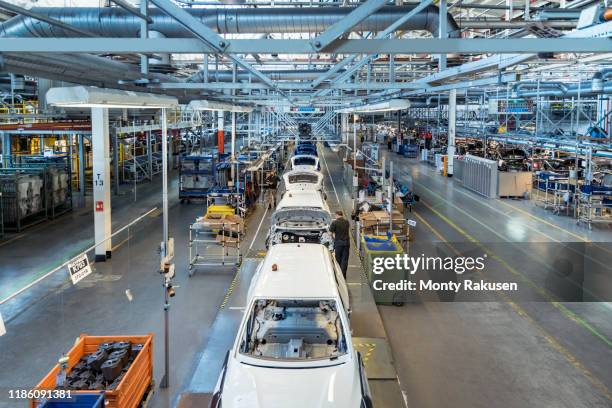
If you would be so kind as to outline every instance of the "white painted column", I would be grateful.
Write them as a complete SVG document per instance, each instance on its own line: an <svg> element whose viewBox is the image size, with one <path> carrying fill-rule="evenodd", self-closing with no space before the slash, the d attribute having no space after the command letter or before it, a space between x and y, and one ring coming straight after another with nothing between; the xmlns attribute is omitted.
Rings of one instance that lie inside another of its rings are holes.
<svg viewBox="0 0 612 408"><path fill-rule="evenodd" d="M448 38L447 15L447 0L439 0L439 28L438 37L441 39ZM447 54L439 54L439 71L444 71L447 67Z"/></svg>
<svg viewBox="0 0 612 408"><path fill-rule="evenodd" d="M79 176L79 186L80 204L81 208L85 206L85 169L84 138L83 134L78 134L78 153L79 167L78 172Z"/></svg>
<svg viewBox="0 0 612 408"><path fill-rule="evenodd" d="M111 234L111 203L110 199L111 193L110 164L110 142L108 108L91 108L92 137L93 175L94 228L95 230L95 258L96 262L104 261L111 256L112 243L110 238Z"/></svg>
<svg viewBox="0 0 612 408"><path fill-rule="evenodd" d="M358 116L354 112L353 117L353 161L354 165L353 170L355 171L355 175L357 175L356 165L357 155L357 145L356 147L357 141L357 124Z"/></svg>
<svg viewBox="0 0 612 408"><path fill-rule="evenodd" d="M247 130L248 128L247 137L247 146L250 147L251 143L252 124L252 115L250 111L248 114L248 123Z"/></svg>
<svg viewBox="0 0 612 408"><path fill-rule="evenodd" d="M347 140L348 124L348 114L346 113L342 113L342 137L341 139L343 144L348 144Z"/></svg>
<svg viewBox="0 0 612 408"><path fill-rule="evenodd" d="M161 113L161 122L162 138L161 142L162 146L162 199L163 221L163 237L164 247L167 251L169 236L169 225L168 202L168 139L167 116L166 108L162 108ZM162 255L166 256L167 252Z"/></svg>
<svg viewBox="0 0 612 408"><path fill-rule="evenodd" d="M235 181L236 172L234 160L235 160L235 154L236 132L236 112L231 112L231 161L232 159L231 174L232 181L236 186L236 179Z"/></svg>
<svg viewBox="0 0 612 408"><path fill-rule="evenodd" d="M352 182L353 184L352 188L353 194L353 209L356 209L358 200L358 193L359 195L358 186L358 172L356 167L357 163L357 123L358 117L356 113L353 113L353 178Z"/></svg>
<svg viewBox="0 0 612 408"><path fill-rule="evenodd" d="M452 88L449 92L448 113L448 135L447 158L447 174L450 178L453 174L453 170L455 147L456 123L456 102L457 90Z"/></svg>

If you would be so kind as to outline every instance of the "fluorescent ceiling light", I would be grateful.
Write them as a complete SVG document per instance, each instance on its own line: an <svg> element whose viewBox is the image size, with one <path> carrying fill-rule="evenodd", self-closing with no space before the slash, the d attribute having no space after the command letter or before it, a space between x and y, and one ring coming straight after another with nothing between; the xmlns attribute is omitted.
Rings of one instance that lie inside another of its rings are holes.
<svg viewBox="0 0 612 408"><path fill-rule="evenodd" d="M373 113L402 110L409 108L410 104L409 100L403 99L392 99L387 101L378 103L361 105L351 107L342 109L335 111L338 113Z"/></svg>
<svg viewBox="0 0 612 408"><path fill-rule="evenodd" d="M241 112L248 113L253 111L252 107L240 105L234 105L222 102L215 101L201 100L192 100L187 106L188 110L202 111L200 110L216 111L237 112Z"/></svg>
<svg viewBox="0 0 612 408"><path fill-rule="evenodd" d="M86 107L91 108L95 107L110 108L137 108L148 109L171 108L178 107L178 98L162 95L122 90L101 88L84 86L76 86L74 87L64 87L52 88L47 91L46 98L47 103L54 106L63 107Z"/></svg>

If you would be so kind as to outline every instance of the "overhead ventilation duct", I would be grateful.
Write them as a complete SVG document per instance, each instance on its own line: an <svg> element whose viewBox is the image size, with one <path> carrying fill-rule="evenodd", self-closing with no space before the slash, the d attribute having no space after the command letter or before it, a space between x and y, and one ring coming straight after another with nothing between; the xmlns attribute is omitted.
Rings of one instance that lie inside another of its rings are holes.
<svg viewBox="0 0 612 408"><path fill-rule="evenodd" d="M523 94L522 93L525 88L534 89L541 91L545 90L556 89L562 94L566 93L569 90L566 84L559 82L539 82L528 81L516 83L513 87L513 91L519 96Z"/></svg>
<svg viewBox="0 0 612 408"><path fill-rule="evenodd" d="M1 53L0 58L0 70L17 74L62 81L79 84L93 85L112 88L136 88L129 85L119 86L119 81L134 81L141 78L141 74L137 66L128 64L102 57L91 55L49 54L43 59L34 54L8 53ZM152 73L149 78L163 82L178 82L179 80L175 77L167 75Z"/></svg>
<svg viewBox="0 0 612 408"><path fill-rule="evenodd" d="M261 70L261 72L273 81L292 80L312 80L325 73L328 70L304 69L299 70ZM222 70L216 71L208 71L208 81L223 82L231 82L233 79L233 74L232 70ZM237 81L249 81L249 75L254 83L262 81L258 77L254 76L248 72L242 71L236 73ZM188 82L205 82L204 73L202 70L188 78ZM339 72L345 72L343 70Z"/></svg>
<svg viewBox="0 0 612 408"><path fill-rule="evenodd" d="M538 87L538 82L520 82L514 85L514 89L517 97L571 97L580 95L582 96L612 93L612 83L604 81L612 74L612 69L604 69L594 74L591 80L579 84L569 85L557 82L540 82Z"/></svg>
<svg viewBox="0 0 612 408"><path fill-rule="evenodd" d="M213 9L199 8L185 9L190 13L219 34L234 33L307 33L322 32L335 23L346 17L354 8L350 7L314 7L310 8L217 8ZM83 7L49 7L44 8L33 8L32 11L60 21L73 27L90 32L103 37L138 37L141 25L140 19L124 10L116 7L87 8ZM15 16L0 25L0 37L74 37L73 32L24 16ZM351 29L353 31L382 31L416 6L389 6L382 8ZM167 37L191 37L191 33L179 24L176 20L155 8L150 8L149 15L152 20L149 29L160 33ZM402 30L425 30L437 37L439 29L439 8L431 4L397 29ZM449 38L459 37L459 29L451 14L446 15Z"/></svg>
<svg viewBox="0 0 612 408"><path fill-rule="evenodd" d="M346 108L336 110L335 113L382 113L401 110L408 109L411 105L410 101L406 99L391 99L386 101L361 105L354 106Z"/></svg>

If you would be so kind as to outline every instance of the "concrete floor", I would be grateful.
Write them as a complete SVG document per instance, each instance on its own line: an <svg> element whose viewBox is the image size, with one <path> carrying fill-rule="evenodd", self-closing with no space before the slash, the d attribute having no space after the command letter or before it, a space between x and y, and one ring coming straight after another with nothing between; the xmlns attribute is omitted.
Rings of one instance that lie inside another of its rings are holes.
<svg viewBox="0 0 612 408"><path fill-rule="evenodd" d="M416 239L411 248L420 250L423 245L444 241L456 246L466 242L500 257L504 264L492 267L493 271L519 283L531 282L529 293L523 300L493 298L492 301L443 303L430 301L409 304L402 308L379 306L391 343L400 380L410 408L445 407L611 407L612 403L612 310L609 294L612 233L609 227L588 229L577 225L572 219L553 215L527 201L485 199L460 187L457 183L436 173L434 169L413 159L404 159L383 149L388 160L394 160L394 169L399 169L399 181L411 184L421 200L409 217L417 221ZM551 266L547 258L553 251L570 251L576 248L575 242L582 242L595 252L588 258L582 294L586 299L591 292L597 292L608 302L552 303L548 301L556 295L548 284ZM588 278L594 269L605 273L604 289L588 286Z"/></svg>
<svg viewBox="0 0 612 408"><path fill-rule="evenodd" d="M121 234L115 241L112 262L94 264L94 274L76 287L65 283L65 274L60 272L37 288L2 306L0 311L6 319L7 333L0 341L0 378L0 407L23 406L7 399L7 389L28 388L34 386L57 361L61 352L66 351L80 333L95 334L131 334L154 333L155 379L158 384L162 376L163 358L161 343L163 331L163 299L157 251L162 234L161 216L159 212L148 217L131 230L131 238ZM187 278L188 224L204 211L203 204L182 205L178 203L176 186L173 182L170 199L170 215L171 235L176 238L177 294L171 304L171 358L170 389L156 393L159 407L169 407L172 399L185 381L194 356L203 346L210 328L232 279L233 271L220 269L207 275L205 279ZM93 219L90 210L63 218L56 223L41 224L36 230L25 231L25 235L1 247L3 263L0 267L0 278L9 279L18 272L24 281L31 280L54 263L74 255L91 243ZM139 201L134 204L117 205L115 224L128 222L153 207L158 206L161 195L160 183L139 186ZM124 294L128 288L135 298L130 302ZM130 200L131 195L113 201Z"/></svg>
<svg viewBox="0 0 612 408"><path fill-rule="evenodd" d="M355 311L352 323L354 335L389 338L402 391L409 407L610 407L612 402L612 309L609 303L550 303L546 275L551 273L542 258L552 250L544 245L552 243L564 251L572 241L598 241L599 249L588 258L606 273L611 230L578 228L572 221L518 201L484 199L435 174L434 170L413 160L391 155L403 181L412 181L421 199L411 217L417 221L415 252L445 241L455 245L467 242L499 255L492 273L529 283L529 302L491 297L481 301L446 303L431 301L412 303L402 307L382 306ZM0 342L0 407L23 406L7 399L6 389L31 387L43 376L80 333L98 334L155 332L155 377L158 383L162 373L162 293L155 252L161 238L161 218L158 213L131 231L132 239L118 238L111 263L95 264L95 274L80 286L63 285L63 277L56 278L15 302L0 307L9 331ZM170 210L171 234L176 238L177 296L172 300L171 389L158 392L153 406L163 408L173 406L182 391L193 388L198 366L214 333L217 316L233 277L232 270L205 271L187 279L187 225L204 210L202 205L179 205L173 186ZM9 292L89 245L92 235L92 212L85 210L36 227L9 241L0 241L0 291ZM161 190L157 182L139 189L139 201L130 205L131 194L115 200L114 225L122 225L158 204ZM325 179L331 209L350 207L350 195L340 176L340 160L326 148L322 158L324 171L334 175ZM349 279L352 299L371 296L359 273L358 260L353 252L350 262ZM255 237L258 225L266 233L264 210L259 208L250 221L248 242L254 242L248 255L251 259L262 248L262 237ZM582 287L584 293L605 296L607 292L594 285ZM127 288L135 295L131 303L124 294Z"/></svg>

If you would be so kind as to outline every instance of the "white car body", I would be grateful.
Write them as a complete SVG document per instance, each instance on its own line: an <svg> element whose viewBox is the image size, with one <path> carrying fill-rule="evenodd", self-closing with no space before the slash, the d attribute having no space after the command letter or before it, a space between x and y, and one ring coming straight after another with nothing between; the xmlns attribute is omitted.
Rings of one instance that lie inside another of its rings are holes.
<svg viewBox="0 0 612 408"><path fill-rule="evenodd" d="M271 248L253 278L248 293L246 311L233 347L229 352L213 396L211 407L236 408L315 408L319 407L350 408L372 407L369 390L360 357L353 347L350 333L348 307L348 291L340 270L330 251L321 244L283 244Z"/></svg>
<svg viewBox="0 0 612 408"><path fill-rule="evenodd" d="M312 170L293 170L286 172L283 176L284 185L286 191L307 190L314 190L323 192L323 175L321 172Z"/></svg>
<svg viewBox="0 0 612 408"><path fill-rule="evenodd" d="M308 170L319 171L320 167L319 158L313 155L296 155L291 158L291 170ZM308 164L300 163L300 161L308 161Z"/></svg>
<svg viewBox="0 0 612 408"><path fill-rule="evenodd" d="M322 193L316 190L289 190L284 193L272 216L271 225L266 242L267 246L283 243L319 243L331 245L333 240L328 230L332 220L330 211Z"/></svg>

